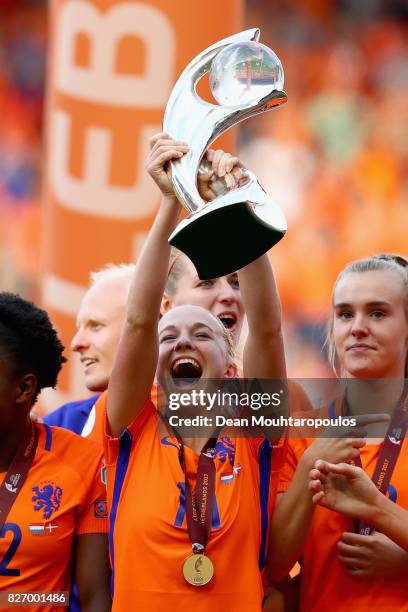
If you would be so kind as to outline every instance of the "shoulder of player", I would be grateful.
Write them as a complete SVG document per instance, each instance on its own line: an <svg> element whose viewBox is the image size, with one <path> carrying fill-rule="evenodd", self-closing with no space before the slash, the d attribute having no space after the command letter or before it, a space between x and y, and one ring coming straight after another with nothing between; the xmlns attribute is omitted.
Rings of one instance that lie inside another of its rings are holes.
<svg viewBox="0 0 408 612"><path fill-rule="evenodd" d="M96 442L87 438L82 437L75 433L63 428L55 426L48 426L44 424L37 424L42 429L45 440L45 450L47 450L63 462L73 467L85 463L98 463L102 458L103 453L100 445Z"/></svg>

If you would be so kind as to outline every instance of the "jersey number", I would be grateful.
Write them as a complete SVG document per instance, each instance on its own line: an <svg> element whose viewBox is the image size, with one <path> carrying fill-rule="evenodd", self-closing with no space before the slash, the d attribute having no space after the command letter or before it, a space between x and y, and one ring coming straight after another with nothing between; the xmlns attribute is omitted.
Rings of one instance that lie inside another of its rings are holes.
<svg viewBox="0 0 408 612"><path fill-rule="evenodd" d="M19 545L21 541L22 535L20 527L14 523L5 523L3 527L0 532L0 538L4 538L8 532L13 532L13 538L7 551L2 560L0 560L0 576L20 576L20 569L12 569L8 568L8 566L16 552Z"/></svg>

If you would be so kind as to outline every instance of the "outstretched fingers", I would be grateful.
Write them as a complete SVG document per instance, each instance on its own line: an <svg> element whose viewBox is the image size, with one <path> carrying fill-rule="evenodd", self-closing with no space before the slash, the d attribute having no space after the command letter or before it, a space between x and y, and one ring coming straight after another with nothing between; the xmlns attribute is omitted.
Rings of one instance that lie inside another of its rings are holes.
<svg viewBox="0 0 408 612"><path fill-rule="evenodd" d="M349 478L356 477L362 472L361 468L349 464L344 462L336 464L331 463L321 460L317 460L315 463L315 469L321 473L325 475L332 473L338 475L344 476Z"/></svg>

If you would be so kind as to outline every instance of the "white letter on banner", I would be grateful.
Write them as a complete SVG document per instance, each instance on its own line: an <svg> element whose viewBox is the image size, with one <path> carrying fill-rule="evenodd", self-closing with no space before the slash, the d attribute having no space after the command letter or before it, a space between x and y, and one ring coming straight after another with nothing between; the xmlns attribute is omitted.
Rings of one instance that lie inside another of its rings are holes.
<svg viewBox="0 0 408 612"><path fill-rule="evenodd" d="M175 34L170 20L156 8L143 3L124 3L101 14L94 6L83 0L73 0L64 3L59 14L55 32L56 50L56 83L59 91L91 102L116 106L159 108L165 104L169 95L172 82L175 56ZM133 35L142 40L146 48L146 69L143 75L125 75L115 73L115 62L118 42L126 35ZM82 33L86 34L90 41L90 68L85 68L74 65L74 53L77 36Z"/></svg>
<svg viewBox="0 0 408 612"><path fill-rule="evenodd" d="M136 161L136 183L130 187L114 186L109 184L112 144L112 132L105 128L90 127L86 130L84 151L83 178L75 178L69 172L69 160L71 129L71 117L64 110L54 110L51 115L49 138L50 146L49 162L52 190L60 205L68 209L84 214L115 219L136 220L145 218L154 212L158 201L158 194L152 187L151 179L144 167L149 151L149 138L160 130L160 125L144 125L140 131L138 157Z"/></svg>

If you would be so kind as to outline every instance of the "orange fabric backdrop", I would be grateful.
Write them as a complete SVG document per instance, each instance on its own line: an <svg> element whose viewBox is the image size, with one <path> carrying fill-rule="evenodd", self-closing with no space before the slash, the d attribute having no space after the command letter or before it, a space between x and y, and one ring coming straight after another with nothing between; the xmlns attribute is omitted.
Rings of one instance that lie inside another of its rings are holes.
<svg viewBox="0 0 408 612"><path fill-rule="evenodd" d="M181 71L194 56L211 44L241 29L242 4L240 0L225 0L216 4L205 0L170 2L166 0L151 0L144 2L113 0L53 0L50 4L50 42L47 106L47 153L45 191L43 303L58 327L65 344L69 345L75 329L75 315L90 272L109 262L129 262L136 257L158 205L160 195L144 169L149 136L160 130L164 109L171 89ZM84 393L81 374L71 358L60 379L60 395L53 398L51 408L68 399L79 399ZM223 145L232 146L232 135Z"/></svg>

